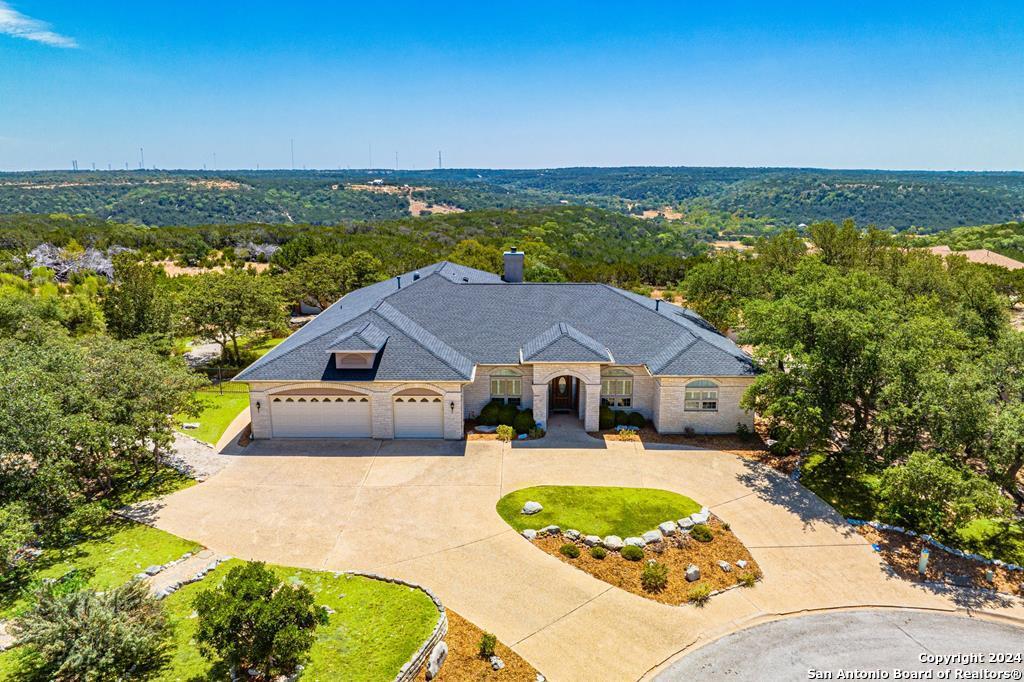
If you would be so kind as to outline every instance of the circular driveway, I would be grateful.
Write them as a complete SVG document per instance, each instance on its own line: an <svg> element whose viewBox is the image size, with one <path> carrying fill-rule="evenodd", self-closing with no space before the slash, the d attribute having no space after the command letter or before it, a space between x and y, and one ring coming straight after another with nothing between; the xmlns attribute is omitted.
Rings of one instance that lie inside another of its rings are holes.
<svg viewBox="0 0 1024 682"><path fill-rule="evenodd" d="M655 678L658 682L673 682L687 680L814 680L813 670L833 673L831 679L841 679L839 671L888 671L890 679L898 679L894 671L932 671L938 680L938 670L973 672L985 670L1024 670L1024 662L1003 664L985 662L944 664L933 660L937 657L959 654L1016 653L1024 657L1024 628L961 616L929 612L898 610L871 610L823 613L774 621L734 633L701 648L680 660ZM950 679L958 679L952 671Z"/></svg>

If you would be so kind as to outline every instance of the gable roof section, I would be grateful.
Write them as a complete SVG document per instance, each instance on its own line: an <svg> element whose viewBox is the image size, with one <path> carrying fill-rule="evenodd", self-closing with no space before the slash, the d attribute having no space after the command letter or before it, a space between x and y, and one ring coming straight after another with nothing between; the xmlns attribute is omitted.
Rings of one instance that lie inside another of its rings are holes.
<svg viewBox="0 0 1024 682"><path fill-rule="evenodd" d="M614 362L607 348L592 338L564 322L560 322L524 343L520 353L523 362Z"/></svg>
<svg viewBox="0 0 1024 682"><path fill-rule="evenodd" d="M330 344L329 351L368 352L375 352L381 350L388 338L388 334L372 323L369 322L360 328L355 328L335 338Z"/></svg>

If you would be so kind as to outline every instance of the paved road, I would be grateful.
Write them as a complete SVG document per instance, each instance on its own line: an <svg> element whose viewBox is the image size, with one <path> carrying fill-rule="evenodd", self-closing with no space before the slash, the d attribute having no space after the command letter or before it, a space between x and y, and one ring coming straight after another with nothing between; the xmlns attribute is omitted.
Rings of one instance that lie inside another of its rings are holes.
<svg viewBox="0 0 1024 682"><path fill-rule="evenodd" d="M946 665L922 661L920 657L964 653L1014 652L1024 657L1024 628L961 616L927 612L871 610L867 611L825 613L774 621L732 634L699 649L679 661L654 679L658 682L680 682L694 680L754 680L779 681L816 679L809 671L814 670L832 672L832 679L840 679L839 670L888 671L891 679L897 679L895 671L927 671L952 670L950 679L956 679L956 671L1001 671L1024 670L1024 662L1007 664L979 663Z"/></svg>
<svg viewBox="0 0 1024 682"><path fill-rule="evenodd" d="M428 585L454 610L501 639L554 682L578 680L588 672L610 681L635 680L653 673L689 649L754 623L801 611L857 607L891 607L999 609L1024 621L1024 608L1018 601L1002 607L983 598L951 598L887 576L870 546L821 500L777 472L724 452L617 441L599 441L577 434L551 434L544 440L505 444L495 441L444 442L410 441L257 441L243 449L228 449L229 465L206 481L146 507L145 513L156 526L232 556L324 570L369 570ZM693 497L726 521L762 567L766 578L752 589L738 589L716 596L705 608L667 606L612 587L540 551L508 527L495 511L495 503L506 492L537 484L638 486L666 489Z"/></svg>

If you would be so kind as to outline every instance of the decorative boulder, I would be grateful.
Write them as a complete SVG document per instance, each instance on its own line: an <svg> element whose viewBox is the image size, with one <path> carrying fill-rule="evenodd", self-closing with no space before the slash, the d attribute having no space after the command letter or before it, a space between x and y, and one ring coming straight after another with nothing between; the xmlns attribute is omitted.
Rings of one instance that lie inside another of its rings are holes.
<svg viewBox="0 0 1024 682"><path fill-rule="evenodd" d="M674 535L677 531L678 528L676 522L672 520L661 523L658 527L662 534L669 536Z"/></svg>
<svg viewBox="0 0 1024 682"><path fill-rule="evenodd" d="M657 529L645 532L642 536L643 540L648 544L662 541L663 540L663 536L661 531Z"/></svg>
<svg viewBox="0 0 1024 682"><path fill-rule="evenodd" d="M488 425L477 425L474 430L479 433L490 434L496 432L497 427Z"/></svg>
<svg viewBox="0 0 1024 682"><path fill-rule="evenodd" d="M621 550L624 545L623 540L619 536L609 535L604 538L602 542L603 546L608 550L617 551Z"/></svg>
<svg viewBox="0 0 1024 682"><path fill-rule="evenodd" d="M738 560L737 562L736 560L736 565L741 569L745 569L749 563L745 560Z"/></svg>
<svg viewBox="0 0 1024 682"><path fill-rule="evenodd" d="M492 655L489 659L490 665L491 663L492 670L497 671L503 669L505 665L501 658L496 655Z"/></svg>
<svg viewBox="0 0 1024 682"><path fill-rule="evenodd" d="M522 508L521 513L527 515L532 515L542 511L543 508L541 504L535 501L527 501Z"/></svg>
<svg viewBox="0 0 1024 682"><path fill-rule="evenodd" d="M579 539L581 535L579 531L574 529L570 529L564 532L566 538L572 541L575 541Z"/></svg>
<svg viewBox="0 0 1024 682"><path fill-rule="evenodd" d="M678 520L678 526L681 531L687 532L695 525L693 521L690 517L686 517Z"/></svg>
<svg viewBox="0 0 1024 682"><path fill-rule="evenodd" d="M647 542L643 538L639 537L628 537L624 539L624 544L628 546L630 545L642 548L646 546Z"/></svg>
<svg viewBox="0 0 1024 682"><path fill-rule="evenodd" d="M588 535L583 538L583 542L586 546L591 547L601 544L601 537L594 535Z"/></svg>
<svg viewBox="0 0 1024 682"><path fill-rule="evenodd" d="M447 643L443 641L439 641L432 649L428 659L426 674L426 680L432 680L437 676L448 655L448 647Z"/></svg>
<svg viewBox="0 0 1024 682"><path fill-rule="evenodd" d="M727 562L723 560L718 560L717 564L723 572L728 573L732 571L732 566Z"/></svg>
<svg viewBox="0 0 1024 682"><path fill-rule="evenodd" d="M698 513L691 514L690 518L694 524L706 524L710 516L710 512L707 508L703 508Z"/></svg>
<svg viewBox="0 0 1024 682"><path fill-rule="evenodd" d="M521 534L527 539L532 541L536 538L538 534L536 530L532 529L524 529Z"/></svg>
<svg viewBox="0 0 1024 682"><path fill-rule="evenodd" d="M561 528L557 525L552 524L540 529L539 533L543 535L554 535L559 534Z"/></svg>
<svg viewBox="0 0 1024 682"><path fill-rule="evenodd" d="M151 565L144 570L144 573L148 576L153 576L159 573L163 569L163 565Z"/></svg>
<svg viewBox="0 0 1024 682"><path fill-rule="evenodd" d="M700 568L692 564L687 567L685 574L685 577L688 582L694 582L700 579Z"/></svg>

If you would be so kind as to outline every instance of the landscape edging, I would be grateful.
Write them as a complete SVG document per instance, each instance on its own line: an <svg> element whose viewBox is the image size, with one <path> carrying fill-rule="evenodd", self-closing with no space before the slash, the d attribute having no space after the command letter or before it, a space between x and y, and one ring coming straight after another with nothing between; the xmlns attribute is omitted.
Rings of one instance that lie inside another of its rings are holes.
<svg viewBox="0 0 1024 682"><path fill-rule="evenodd" d="M956 557L992 566L1000 567L1010 571L1024 571L1024 566L1012 563L1007 563L997 559L993 560L974 553L968 553L956 548L950 547L936 540L930 534L920 534L913 530L876 521L869 521L847 518L846 522L852 526L868 526L879 530L900 533L909 537L917 537L926 543Z"/></svg>
<svg viewBox="0 0 1024 682"><path fill-rule="evenodd" d="M444 638L448 630L448 622L446 609L441 601L430 589L418 584L401 579L374 573L354 571L346 571L345 574L401 585L420 590L428 596L438 610L439 617L430 636L426 639L424 643L400 669L393 682L409 682L415 679L428 658L435 645Z"/></svg>

